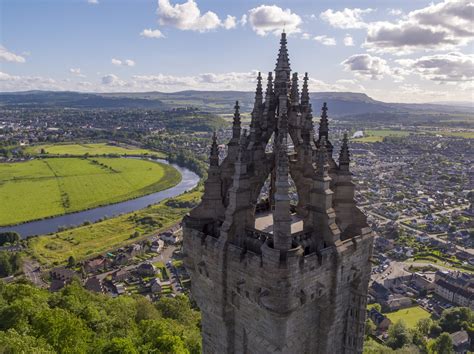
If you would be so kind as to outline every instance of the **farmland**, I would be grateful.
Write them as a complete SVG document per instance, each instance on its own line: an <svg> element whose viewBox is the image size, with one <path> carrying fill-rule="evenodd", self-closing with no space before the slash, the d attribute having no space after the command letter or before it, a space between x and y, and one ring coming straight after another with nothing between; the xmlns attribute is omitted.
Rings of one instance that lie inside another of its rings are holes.
<svg viewBox="0 0 474 354"><path fill-rule="evenodd" d="M161 158L165 157L164 153L128 146L118 145L114 145L103 143L97 143L85 144L78 143L74 144L65 144L43 145L37 145L28 147L26 151L31 154L38 154L42 152L52 155L63 155L82 156L86 154L90 156L94 156L114 154L125 156L130 155L152 155Z"/></svg>
<svg viewBox="0 0 474 354"><path fill-rule="evenodd" d="M14 224L92 208L137 197L169 188L177 184L181 177L178 171L171 166L146 160L118 158L48 158L21 162L0 164L0 194L2 198L0 205L0 225Z"/></svg>

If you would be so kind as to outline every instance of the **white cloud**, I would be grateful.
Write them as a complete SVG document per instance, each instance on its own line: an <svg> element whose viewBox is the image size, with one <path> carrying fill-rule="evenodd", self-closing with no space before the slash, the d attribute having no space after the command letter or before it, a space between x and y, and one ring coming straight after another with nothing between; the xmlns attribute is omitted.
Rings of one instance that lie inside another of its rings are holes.
<svg viewBox="0 0 474 354"><path fill-rule="evenodd" d="M391 75L391 71L385 60L379 57L368 55L370 54L357 54L353 55L341 63L346 71L353 72L357 76L363 78L369 78L373 80L380 80L385 75Z"/></svg>
<svg viewBox="0 0 474 354"><path fill-rule="evenodd" d="M400 9L389 9L389 14L395 16L399 16L403 14L403 11Z"/></svg>
<svg viewBox="0 0 474 354"><path fill-rule="evenodd" d="M69 71L71 74L77 77L85 78L84 77L86 76L81 73L81 69L79 68L70 68Z"/></svg>
<svg viewBox="0 0 474 354"><path fill-rule="evenodd" d="M369 8L365 9L354 8L354 9L345 8L344 10L340 11L336 11L329 9L325 11L320 14L320 18L324 21L330 24L332 27L344 29L359 29L367 27L367 25L364 21L362 17L365 14L369 13L374 10Z"/></svg>
<svg viewBox="0 0 474 354"><path fill-rule="evenodd" d="M113 74L109 74L102 77L101 82L103 85L112 86L117 86L121 87L125 85L125 82L122 80L117 76Z"/></svg>
<svg viewBox="0 0 474 354"><path fill-rule="evenodd" d="M22 56L15 54L9 51L4 47L0 45L0 60L9 61L7 62L25 63L26 59Z"/></svg>
<svg viewBox="0 0 474 354"><path fill-rule="evenodd" d="M112 58L111 62L113 65L120 66L127 66L131 67L135 66L135 62L133 60L129 59L122 60L114 58Z"/></svg>
<svg viewBox="0 0 474 354"><path fill-rule="evenodd" d="M222 27L227 29L234 28L232 21L235 22L235 17L229 16L223 21L219 18L217 14L211 11L208 11L201 15L201 12L197 4L194 0L188 0L181 4L172 5L169 0L158 0L158 8L157 12L160 24L174 27L183 30L188 30L201 32L205 32Z"/></svg>
<svg viewBox="0 0 474 354"><path fill-rule="evenodd" d="M329 46L334 46L336 45L336 41L335 38L326 36L327 35L319 35L321 36L316 36L315 35L314 40L324 45Z"/></svg>
<svg viewBox="0 0 474 354"><path fill-rule="evenodd" d="M269 33L280 34L284 28L288 34L301 32L300 26L302 22L301 17L294 13L289 9L283 9L275 5L267 6L269 5L261 5L248 11L248 21L255 32L259 35L263 36Z"/></svg>
<svg viewBox="0 0 474 354"><path fill-rule="evenodd" d="M223 22L223 27L226 29L231 29L235 28L237 24L236 17L234 16L227 15L227 17Z"/></svg>
<svg viewBox="0 0 474 354"><path fill-rule="evenodd" d="M429 56L425 56L415 59L403 59L397 60L398 65L399 64L407 70L419 74L422 78L439 82L471 82L474 78L474 54L465 54L457 52L452 52L445 54L438 54Z"/></svg>
<svg viewBox="0 0 474 354"><path fill-rule="evenodd" d="M93 5L99 4L99 1L97 0L88 0L86 1L90 4L95 4Z"/></svg>
<svg viewBox="0 0 474 354"><path fill-rule="evenodd" d="M242 15L242 16L239 22L240 22L241 25L244 26L248 23L247 22L248 19L246 14Z"/></svg>
<svg viewBox="0 0 474 354"><path fill-rule="evenodd" d="M307 40L311 38L310 34L308 33L304 33L301 35L301 39L303 39Z"/></svg>
<svg viewBox="0 0 474 354"><path fill-rule="evenodd" d="M148 38L153 38L157 39L161 38L165 38L165 37L162 32L158 29L153 30L151 29L144 29L139 35Z"/></svg>
<svg viewBox="0 0 474 354"><path fill-rule="evenodd" d="M14 91L37 90L57 90L64 89L58 82L50 78L45 78L38 76L23 76L11 75L0 71L0 91Z"/></svg>
<svg viewBox="0 0 474 354"><path fill-rule="evenodd" d="M344 37L343 42L345 46L354 46L354 42L352 36L351 36L348 34Z"/></svg>
<svg viewBox="0 0 474 354"><path fill-rule="evenodd" d="M430 5L424 8L410 12L407 16L397 22L376 22L369 25L367 37L364 46L373 51L394 53L395 54L406 54L418 50L447 50L456 48L467 44L474 39L474 26L471 25L474 21L474 3L470 0L446 0L439 3Z"/></svg>

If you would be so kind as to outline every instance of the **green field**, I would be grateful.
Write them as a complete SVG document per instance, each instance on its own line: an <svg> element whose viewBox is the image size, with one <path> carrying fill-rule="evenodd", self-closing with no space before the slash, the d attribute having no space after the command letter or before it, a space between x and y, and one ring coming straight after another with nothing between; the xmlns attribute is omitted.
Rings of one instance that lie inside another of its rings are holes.
<svg viewBox="0 0 474 354"><path fill-rule="evenodd" d="M76 144L65 144L43 145L37 145L26 148L26 152L33 154L39 154L43 150L47 153L53 155L67 155L81 156L88 154L91 156L111 154L126 155L153 155L157 157L164 158L165 156L163 153L150 150L120 145L121 146L103 143L83 144L78 143Z"/></svg>
<svg viewBox="0 0 474 354"><path fill-rule="evenodd" d="M393 312L384 314L394 323L400 320L404 321L408 328L414 328L416 324L419 320L423 318L427 318L431 317L430 313L418 306L414 307L403 309Z"/></svg>
<svg viewBox="0 0 474 354"><path fill-rule="evenodd" d="M436 134L440 134L444 136L462 137L463 138L470 139L474 139L474 132L472 131L449 131L445 130L447 131L441 131L436 133Z"/></svg>
<svg viewBox="0 0 474 354"><path fill-rule="evenodd" d="M364 133L364 137L360 138L353 139L353 141L360 142L365 142L369 143L378 142L382 142L384 137L403 137L408 136L411 132L398 130L383 129L381 130L365 130Z"/></svg>
<svg viewBox="0 0 474 354"><path fill-rule="evenodd" d="M80 227L50 235L29 238L28 243L31 255L41 263L47 266L66 263L69 256L73 256L78 260L103 253L133 242L167 228L181 220L184 215L188 212L189 208L174 207L167 205L165 201L136 212L123 215L93 224ZM180 206L191 202L190 206L195 204L202 194L198 191L193 191L173 198ZM137 231L141 235L137 238L130 238Z"/></svg>
<svg viewBox="0 0 474 354"><path fill-rule="evenodd" d="M179 183L181 177L178 171L171 166L146 160L119 158L48 158L15 163L0 164L0 225L13 224L78 211L129 199L169 188Z"/></svg>

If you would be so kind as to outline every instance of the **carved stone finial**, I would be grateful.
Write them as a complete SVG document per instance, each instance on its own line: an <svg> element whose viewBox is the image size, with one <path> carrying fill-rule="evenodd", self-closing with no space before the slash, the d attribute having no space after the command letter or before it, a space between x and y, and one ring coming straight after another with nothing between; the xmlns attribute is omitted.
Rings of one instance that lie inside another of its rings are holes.
<svg viewBox="0 0 474 354"><path fill-rule="evenodd" d="M216 167L219 166L219 154L217 142L217 136L215 131L214 131L212 139L212 142L210 156L210 166Z"/></svg>
<svg viewBox="0 0 474 354"><path fill-rule="evenodd" d="M350 154L348 144L348 138L347 133L344 133L344 135L343 139L339 156L339 166L341 170L349 171L350 159Z"/></svg>

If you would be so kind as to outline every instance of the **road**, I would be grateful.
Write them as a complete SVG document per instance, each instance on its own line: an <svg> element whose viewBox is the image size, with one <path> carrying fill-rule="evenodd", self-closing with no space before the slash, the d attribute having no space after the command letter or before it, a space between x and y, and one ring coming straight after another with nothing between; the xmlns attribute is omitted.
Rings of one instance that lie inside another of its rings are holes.
<svg viewBox="0 0 474 354"><path fill-rule="evenodd" d="M41 275L40 264L37 262L33 260L29 259L24 259L23 264L23 271L27 279L28 279L34 284L38 287L43 288L48 288L49 286L46 282L45 283L41 277Z"/></svg>

